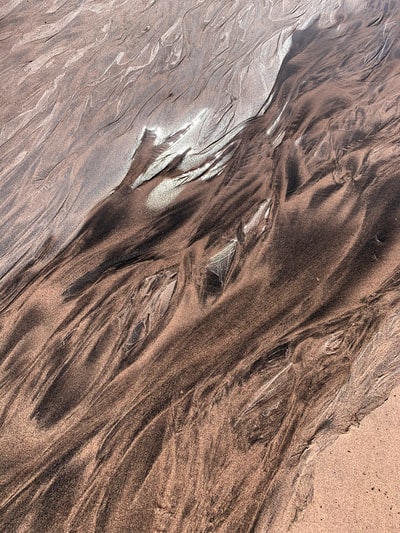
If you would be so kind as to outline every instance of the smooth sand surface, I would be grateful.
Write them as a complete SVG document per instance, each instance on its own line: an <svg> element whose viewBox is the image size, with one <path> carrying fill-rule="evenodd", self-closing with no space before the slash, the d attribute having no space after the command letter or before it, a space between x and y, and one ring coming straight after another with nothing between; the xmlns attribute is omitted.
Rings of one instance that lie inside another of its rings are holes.
<svg viewBox="0 0 400 533"><path fill-rule="evenodd" d="M400 434L399 430L400 408L400 387L396 387L386 402L361 421L359 427L353 427L345 434L339 437L335 443L320 454L315 464L314 493L313 500L290 530L293 533L398 533L400 529L400 492L399 488L400 458Z"/></svg>

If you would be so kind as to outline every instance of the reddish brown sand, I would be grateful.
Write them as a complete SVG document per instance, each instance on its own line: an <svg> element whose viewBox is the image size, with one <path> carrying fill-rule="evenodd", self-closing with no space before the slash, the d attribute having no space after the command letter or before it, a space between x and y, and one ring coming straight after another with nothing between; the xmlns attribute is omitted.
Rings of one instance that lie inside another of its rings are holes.
<svg viewBox="0 0 400 533"><path fill-rule="evenodd" d="M282 2L278 11L272 4L233 2L225 9L212 3L172 3L164 16L159 3L142 1L133 9L130 2L54 2L45 12L17 0L10 0L1 9L1 42L7 42L3 74L11 99L3 108L3 174L0 209L3 221L0 326L0 524L3 533L154 533L242 533L289 530L312 499L313 463L337 438L383 403L400 379L400 52L398 3L371 0L366 10L337 9L301 27L307 12L300 2ZM277 58L284 58L268 99L266 57ZM283 37L291 19L293 33L290 49ZM280 29L272 45L266 28ZM328 513L334 523L342 511L340 506ZM376 523L387 521L377 508ZM374 431L375 447L379 446L379 431ZM366 459L359 450L357 466Z"/></svg>

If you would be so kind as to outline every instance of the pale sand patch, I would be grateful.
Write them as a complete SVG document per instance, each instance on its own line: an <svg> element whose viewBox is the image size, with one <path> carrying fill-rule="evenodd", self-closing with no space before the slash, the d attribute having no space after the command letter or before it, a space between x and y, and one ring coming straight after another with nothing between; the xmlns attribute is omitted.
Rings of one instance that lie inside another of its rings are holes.
<svg viewBox="0 0 400 533"><path fill-rule="evenodd" d="M297 523L290 529L291 533L398 533L400 529L400 433L399 429L400 409L400 387L397 387L385 403L362 420L359 427L352 428L319 456L315 467L314 490L313 500Z"/></svg>

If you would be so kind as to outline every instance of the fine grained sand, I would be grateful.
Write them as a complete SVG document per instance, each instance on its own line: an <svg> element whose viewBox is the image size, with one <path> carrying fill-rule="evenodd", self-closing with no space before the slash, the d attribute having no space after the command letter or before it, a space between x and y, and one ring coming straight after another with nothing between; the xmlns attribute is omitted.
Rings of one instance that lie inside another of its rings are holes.
<svg viewBox="0 0 400 533"><path fill-rule="evenodd" d="M339 437L337 441L318 456L315 467L313 499L297 522L290 529L290 533L361 533L365 532L378 533L398 533L400 522L400 496L399 485L400 439L399 425L400 411L400 387L396 387L386 402L361 421L359 427L352 427L349 432Z"/></svg>
<svg viewBox="0 0 400 533"><path fill-rule="evenodd" d="M43 2L44 11L32 3L11 0L0 7L2 75L8 98L2 105L0 212L2 217L0 307L0 521L3 532L110 533L186 533L287 531L312 501L313 465L317 464L314 508L318 503L321 471L330 472L326 457L357 457L356 466L369 459L365 450L343 451L340 444L358 433L351 428L380 406L399 382L400 362L400 45L398 37L399 8L396 2L373 0L355 10L348 1L333 10L325 3L320 18L312 18L302 2L255 3L172 2L164 16L159 2L66 2ZM351 492L350 482L330 510L329 520L337 521ZM375 523L382 524L396 516L376 506ZM353 520L365 509L361 494ZM379 431L373 429L374 447L379 446Z"/></svg>

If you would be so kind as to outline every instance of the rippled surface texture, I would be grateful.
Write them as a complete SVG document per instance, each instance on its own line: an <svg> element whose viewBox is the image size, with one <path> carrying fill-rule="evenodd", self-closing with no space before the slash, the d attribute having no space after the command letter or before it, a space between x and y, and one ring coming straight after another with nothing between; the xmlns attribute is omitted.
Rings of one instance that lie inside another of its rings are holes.
<svg viewBox="0 0 400 533"><path fill-rule="evenodd" d="M178 533L286 531L311 496L311 466L319 451L385 400L399 380L400 358L399 260L400 256L400 69L399 14L396 2L195 1L4 1L0 7L1 107L1 217L0 410L0 524L3 532L161 532Z"/></svg>

